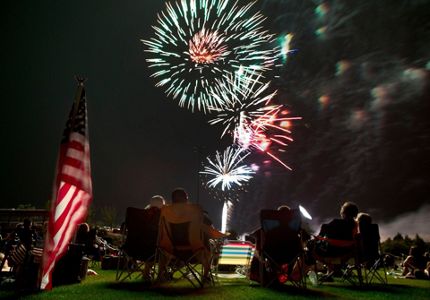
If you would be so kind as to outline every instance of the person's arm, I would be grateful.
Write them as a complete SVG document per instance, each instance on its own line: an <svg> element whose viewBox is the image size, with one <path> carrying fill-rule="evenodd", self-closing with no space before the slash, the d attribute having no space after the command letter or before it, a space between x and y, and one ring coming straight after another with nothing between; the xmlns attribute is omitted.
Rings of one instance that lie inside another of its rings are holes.
<svg viewBox="0 0 430 300"><path fill-rule="evenodd" d="M208 213L205 211L203 211L203 223L209 226L212 226L213 224L213 223L209 217Z"/></svg>
<svg viewBox="0 0 430 300"><path fill-rule="evenodd" d="M407 275L409 273L413 272L413 271L415 268L413 264L413 258L412 256L408 256L403 263L403 271L402 275Z"/></svg>

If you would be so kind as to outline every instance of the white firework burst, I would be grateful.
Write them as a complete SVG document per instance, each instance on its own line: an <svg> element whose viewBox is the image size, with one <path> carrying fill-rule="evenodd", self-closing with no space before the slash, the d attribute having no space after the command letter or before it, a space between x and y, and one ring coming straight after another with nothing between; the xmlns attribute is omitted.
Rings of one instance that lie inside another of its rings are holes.
<svg viewBox="0 0 430 300"><path fill-rule="evenodd" d="M229 75L224 84L222 93L212 95L217 101L223 105L219 108L213 110L218 112L215 118L210 120L209 124L214 125L221 124L224 128L221 137L226 134L230 134L234 136L238 134L244 134L248 129L249 125L256 119L264 115L276 106L268 105L278 91L269 92L270 81L262 84L261 79L262 75L254 72L250 74L234 75Z"/></svg>
<svg viewBox="0 0 430 300"><path fill-rule="evenodd" d="M244 164L241 164L245 157L249 155L249 152L239 147L230 146L222 153L217 151L214 160L208 157L206 162L208 163L200 173L208 175L211 179L207 183L209 187L214 188L220 185L222 191L231 189L235 185L240 186L244 183L250 180L255 172L248 166Z"/></svg>

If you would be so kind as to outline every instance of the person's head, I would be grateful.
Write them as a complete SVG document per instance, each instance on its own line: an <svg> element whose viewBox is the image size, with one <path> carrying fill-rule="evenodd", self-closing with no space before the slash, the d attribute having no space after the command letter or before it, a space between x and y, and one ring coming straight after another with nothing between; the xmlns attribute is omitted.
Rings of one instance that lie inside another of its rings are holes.
<svg viewBox="0 0 430 300"><path fill-rule="evenodd" d="M357 216L357 221L360 226L364 225L364 226L372 224L372 219L370 215L366 213L362 212L360 212Z"/></svg>
<svg viewBox="0 0 430 300"><path fill-rule="evenodd" d="M285 205L282 205L278 207L277 210L280 211L289 211L291 210L289 206Z"/></svg>
<svg viewBox="0 0 430 300"><path fill-rule="evenodd" d="M150 203L149 207L155 207L160 208L165 205L165 200L162 196L158 195L154 195L150 200Z"/></svg>
<svg viewBox="0 0 430 300"><path fill-rule="evenodd" d="M421 247L417 246L411 246L409 250L409 255L411 256L418 257L423 256L424 252Z"/></svg>
<svg viewBox="0 0 430 300"><path fill-rule="evenodd" d="M78 225L78 232L83 233L88 233L90 231L90 227L89 227L88 223L82 223Z"/></svg>
<svg viewBox="0 0 430 300"><path fill-rule="evenodd" d="M83 244L85 243L87 238L88 238L88 234L90 230L90 228L88 224L86 223L82 223L78 225L78 226L76 234L75 242L79 244Z"/></svg>
<svg viewBox="0 0 430 300"><path fill-rule="evenodd" d="M340 215L342 218L343 219L355 219L358 213L358 208L356 204L352 202L345 202L342 206L340 211Z"/></svg>
<svg viewBox="0 0 430 300"><path fill-rule="evenodd" d="M188 195L184 188L176 188L172 193L172 204L179 203L187 203L188 201Z"/></svg>
<svg viewBox="0 0 430 300"><path fill-rule="evenodd" d="M32 223L30 219L24 219L23 224L23 225L25 229L29 229L31 227Z"/></svg>

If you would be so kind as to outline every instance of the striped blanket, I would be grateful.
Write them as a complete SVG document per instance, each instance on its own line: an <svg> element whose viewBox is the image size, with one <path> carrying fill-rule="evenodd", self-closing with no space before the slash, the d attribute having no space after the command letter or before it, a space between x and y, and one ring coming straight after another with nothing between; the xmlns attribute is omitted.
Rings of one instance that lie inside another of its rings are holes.
<svg viewBox="0 0 430 300"><path fill-rule="evenodd" d="M255 250L255 246L250 242L238 241L229 241L222 246L218 262L218 265L240 265L245 266L249 265L252 258Z"/></svg>

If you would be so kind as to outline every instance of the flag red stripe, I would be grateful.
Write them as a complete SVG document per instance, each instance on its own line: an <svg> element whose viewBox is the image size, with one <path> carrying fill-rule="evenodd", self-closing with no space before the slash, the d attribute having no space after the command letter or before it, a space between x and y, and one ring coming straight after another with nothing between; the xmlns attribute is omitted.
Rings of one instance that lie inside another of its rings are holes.
<svg viewBox="0 0 430 300"><path fill-rule="evenodd" d="M56 205L61 202L61 201L66 195L69 191L71 187L72 186L68 184L64 184L59 188L58 195L56 201Z"/></svg>
<svg viewBox="0 0 430 300"><path fill-rule="evenodd" d="M84 162L81 160L76 159L71 157L66 156L63 161L65 165L68 165L79 169L83 169L84 165Z"/></svg>
<svg viewBox="0 0 430 300"><path fill-rule="evenodd" d="M82 190L85 185L86 181L82 180L83 179L78 179L72 176L67 175L62 173L61 175L60 173L60 179L64 181L70 182L71 184L81 188L82 188ZM89 178L90 178L88 174L87 176Z"/></svg>
<svg viewBox="0 0 430 300"><path fill-rule="evenodd" d="M73 194L72 198L67 204L63 212L56 221L54 218L55 230L53 233L53 237L56 234L60 227L58 225L63 223L70 211L71 206L72 208L73 203L73 199L75 198L79 191L77 190L75 190Z"/></svg>
<svg viewBox="0 0 430 300"><path fill-rule="evenodd" d="M84 152L85 150L84 146L81 142L74 140L68 142L67 147L70 148L78 150Z"/></svg>
<svg viewBox="0 0 430 300"><path fill-rule="evenodd" d="M64 225L65 227L56 245L54 245L54 251L57 252L63 243L65 235L70 232L70 229L74 229L73 227L77 225L78 224L71 224L70 219L73 215L79 208L79 207L82 203L81 199L75 198L71 201L71 205L68 209L69 213L66 215L62 215L65 217L61 219L61 221L56 222L58 227L56 234L60 231L62 226ZM67 220L68 221L67 223L63 223ZM69 220L66 219L69 218Z"/></svg>

